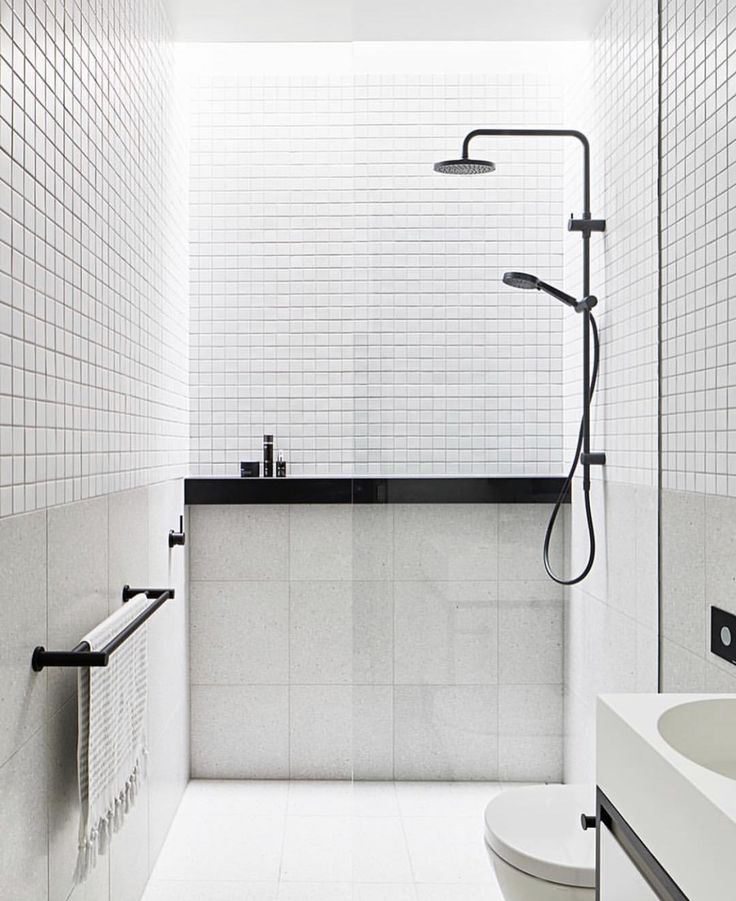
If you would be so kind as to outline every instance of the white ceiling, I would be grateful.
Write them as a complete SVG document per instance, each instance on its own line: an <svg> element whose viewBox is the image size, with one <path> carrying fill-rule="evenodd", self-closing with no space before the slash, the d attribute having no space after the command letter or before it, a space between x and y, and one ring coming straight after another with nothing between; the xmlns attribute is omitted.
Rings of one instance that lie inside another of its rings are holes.
<svg viewBox="0 0 736 901"><path fill-rule="evenodd" d="M187 0L164 0L169 9L177 40L188 42L241 42L424 41L581 40L589 37L611 0L461 0L361 0Z"/></svg>

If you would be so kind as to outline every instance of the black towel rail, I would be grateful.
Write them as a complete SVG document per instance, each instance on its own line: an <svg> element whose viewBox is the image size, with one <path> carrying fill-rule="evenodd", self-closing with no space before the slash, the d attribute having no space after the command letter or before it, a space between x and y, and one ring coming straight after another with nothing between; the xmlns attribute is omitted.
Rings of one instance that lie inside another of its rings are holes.
<svg viewBox="0 0 736 901"><path fill-rule="evenodd" d="M83 640L69 651L48 651L40 645L35 648L32 657L32 669L38 673L46 667L103 667L108 665L110 655L118 648L157 610L168 600L175 597L174 589L142 588L134 588L124 585L121 598L126 602L136 595L143 593L153 602L147 607L109 642L101 650L92 651L88 643Z"/></svg>

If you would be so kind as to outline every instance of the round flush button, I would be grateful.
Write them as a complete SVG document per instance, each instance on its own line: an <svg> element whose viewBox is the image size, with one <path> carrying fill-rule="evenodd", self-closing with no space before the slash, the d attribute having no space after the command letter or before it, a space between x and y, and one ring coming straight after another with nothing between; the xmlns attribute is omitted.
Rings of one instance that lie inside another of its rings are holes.
<svg viewBox="0 0 736 901"><path fill-rule="evenodd" d="M723 626L720 632L720 636L722 644L726 647L730 647L732 640L732 634L730 628L727 626Z"/></svg>

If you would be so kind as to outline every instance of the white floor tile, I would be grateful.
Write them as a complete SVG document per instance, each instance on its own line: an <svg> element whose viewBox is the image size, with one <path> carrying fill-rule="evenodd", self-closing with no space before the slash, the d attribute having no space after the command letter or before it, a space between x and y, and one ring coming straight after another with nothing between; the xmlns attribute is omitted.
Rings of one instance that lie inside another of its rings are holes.
<svg viewBox="0 0 736 901"><path fill-rule="evenodd" d="M389 782L366 782L352 783L345 781L313 781L303 782L297 781L291 783L289 789L288 814L299 816L334 816L389 817L400 816L394 784Z"/></svg>
<svg viewBox="0 0 736 901"><path fill-rule="evenodd" d="M415 880L418 883L481 883L494 881L491 864L486 851L483 835L482 816L470 817L426 817L404 818L403 823Z"/></svg>
<svg viewBox="0 0 736 901"><path fill-rule="evenodd" d="M281 871L281 879L285 882L352 882L352 821L350 817L340 816L288 816L287 820Z"/></svg>
<svg viewBox="0 0 736 901"><path fill-rule="evenodd" d="M289 785L288 816L350 816L352 812L352 783L348 781L294 781Z"/></svg>
<svg viewBox="0 0 736 901"><path fill-rule="evenodd" d="M357 883L413 883L413 876L402 825L401 818L366 817L368 818L354 818L352 826L353 846L353 881Z"/></svg>
<svg viewBox="0 0 736 901"><path fill-rule="evenodd" d="M191 782L142 901L395 901L503 901L484 846L482 816L486 803L504 787L496 783L262 782L214 781Z"/></svg>
<svg viewBox="0 0 736 901"><path fill-rule="evenodd" d="M528 782L514 781L502 781L500 784L503 789L517 788L524 787L529 787L536 786L542 784L556 784L554 783Z"/></svg>
<svg viewBox="0 0 736 901"><path fill-rule="evenodd" d="M429 782L398 782L395 786L400 812L403 817L416 817L427 816L468 817L475 816L481 821L485 807L492 798L504 789L500 783L473 782L469 783Z"/></svg>
<svg viewBox="0 0 736 901"><path fill-rule="evenodd" d="M190 817L175 820L155 868L152 878L159 880L243 881L272 882L278 881L285 821L283 817L254 817L224 816L220 817L204 816L196 820Z"/></svg>
<svg viewBox="0 0 736 901"><path fill-rule="evenodd" d="M282 882L279 887L277 901L418 901L414 884L392 884L380 883L362 884L340 883L292 883Z"/></svg>
<svg viewBox="0 0 736 901"><path fill-rule="evenodd" d="M278 901L278 883L207 882L158 881L150 881L141 901Z"/></svg>
<svg viewBox="0 0 736 901"><path fill-rule="evenodd" d="M486 884L448 885L428 885L420 884L416 885L417 901L505 901L497 884Z"/></svg>
<svg viewBox="0 0 736 901"><path fill-rule="evenodd" d="M291 883L283 882L279 885L278 901L353 901L353 886L349 883L305 883L295 882Z"/></svg>
<svg viewBox="0 0 736 901"><path fill-rule="evenodd" d="M286 814L289 789L289 783L285 781L194 780L189 783L179 808L178 817L198 819L203 816L239 816L243 817L264 816L282 816Z"/></svg>
<svg viewBox="0 0 736 901"><path fill-rule="evenodd" d="M354 901L417 901L416 888L413 884L387 884L356 884L354 887Z"/></svg>
<svg viewBox="0 0 736 901"><path fill-rule="evenodd" d="M378 782L360 782L354 784L352 811L353 815L359 817L398 817L400 814L394 783Z"/></svg>

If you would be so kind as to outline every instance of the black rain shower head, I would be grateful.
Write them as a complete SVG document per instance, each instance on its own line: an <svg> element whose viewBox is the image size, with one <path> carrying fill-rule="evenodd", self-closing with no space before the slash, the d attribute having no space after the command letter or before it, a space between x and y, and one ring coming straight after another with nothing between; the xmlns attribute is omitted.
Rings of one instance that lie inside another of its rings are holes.
<svg viewBox="0 0 736 901"><path fill-rule="evenodd" d="M434 171L439 173L446 174L465 175L484 174L494 172L496 167L493 162L483 160L463 158L463 159L441 161L434 164Z"/></svg>
<svg viewBox="0 0 736 901"><path fill-rule="evenodd" d="M576 299L562 291L542 281L535 276L526 273L516 272L506 272L503 277L503 282L508 286L525 290L537 289L546 293L558 300L575 309L579 312L582 308Z"/></svg>

